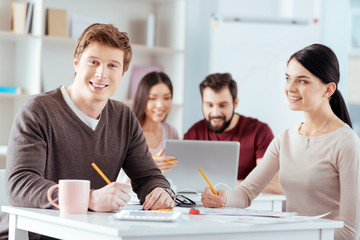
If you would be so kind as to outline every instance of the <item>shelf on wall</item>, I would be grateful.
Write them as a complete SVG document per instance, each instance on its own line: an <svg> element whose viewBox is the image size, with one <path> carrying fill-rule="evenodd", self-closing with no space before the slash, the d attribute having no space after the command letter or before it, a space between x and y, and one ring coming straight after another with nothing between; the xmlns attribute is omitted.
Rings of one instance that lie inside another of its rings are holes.
<svg viewBox="0 0 360 240"><path fill-rule="evenodd" d="M29 94L21 93L14 94L10 93L0 93L0 98L7 98L11 99L27 97L28 95Z"/></svg>
<svg viewBox="0 0 360 240"><path fill-rule="evenodd" d="M185 53L185 51L183 50L176 49L172 48L162 47L159 46L149 47L145 45L137 44L132 44L132 45L134 51L139 51L153 53Z"/></svg>
<svg viewBox="0 0 360 240"><path fill-rule="evenodd" d="M176 49L172 48L157 46L151 47L145 46L147 45L137 44L131 43L132 48L134 52L151 53L165 53L163 54L170 53L168 54L180 53L182 54L186 52L183 50ZM76 42L76 40L71 38L57 37L45 36L43 38L45 42L52 43L50 42L57 43L62 43L67 44L65 43L75 44Z"/></svg>
<svg viewBox="0 0 360 240"><path fill-rule="evenodd" d="M75 43L76 41L76 40L71 38L65 37L57 37L44 35L43 37L44 41L48 42L63 43Z"/></svg>
<svg viewBox="0 0 360 240"><path fill-rule="evenodd" d="M128 98L126 99L119 99L115 98L113 99L121 102L130 107L131 107L131 106L133 102L133 100ZM172 105L172 107L183 107L183 104L181 103L177 103L173 102Z"/></svg>
<svg viewBox="0 0 360 240"><path fill-rule="evenodd" d="M36 36L32 34L23 34L15 33L8 31L0 31L0 40L4 40L11 41L21 40L31 38L41 38L38 36Z"/></svg>
<svg viewBox="0 0 360 240"><path fill-rule="evenodd" d="M105 4L93 0L89 1L85 0L78 1L66 0L62 1L44 0L30 0L34 3L32 27L32 34L21 34L12 32L4 25L0 30L0 45L4 50L1 54L0 60L8 60L1 66L0 71L5 77L1 83L10 85L21 86L26 94L12 94L0 93L0 107L6 106L6 110L10 113L4 120L3 129L9 128L14 114L24 98L47 89L52 89L61 84L69 86L74 71L72 64L68 60L72 55L77 38L72 38L69 30L67 37L53 37L45 34L47 18L44 14L47 8L63 9L67 10L69 27L71 28L73 15L88 16L96 20L112 23L128 32L130 36L135 36L131 40L133 55L132 66L138 65L163 66L164 71L173 77L174 87L180 89L172 109L178 133L182 132L183 124L183 101L185 65L185 50L186 8L187 0L137 0L133 1L123 0L110 0ZM146 46L146 26L148 14L155 14L158 25L155 30L157 42L152 47ZM130 106L132 102L128 97L127 89L131 79L130 72L124 82L123 87L115 99L119 100ZM5 4L0 4L0 10L4 11L0 18L6 25L10 21L10 13L6 14L12 1L23 1L21 0L5 0ZM8 133L0 134L0 145L8 142ZM87 3L87 9L82 9L83 3ZM119 9L124 11L119 18Z"/></svg>

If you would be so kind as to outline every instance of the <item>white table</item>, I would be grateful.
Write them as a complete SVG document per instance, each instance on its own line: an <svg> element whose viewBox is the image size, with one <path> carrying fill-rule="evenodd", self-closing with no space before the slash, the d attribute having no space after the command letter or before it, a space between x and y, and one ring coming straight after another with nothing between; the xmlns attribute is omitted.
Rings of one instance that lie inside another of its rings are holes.
<svg viewBox="0 0 360 240"><path fill-rule="evenodd" d="M109 217L112 213L99 213L89 212L88 214L59 216L59 210L24 208L8 206L2 206L1 210L10 214L9 240L27 239L27 231L35 232L41 234L61 239L116 240L131 240L140 239L144 240L167 239L184 239L188 240L203 239L210 240L219 239L266 240L270 239L285 240L328 240L333 239L334 232L334 228L338 228L343 227L343 222L320 219L308 222L264 225L250 225L238 223L222 223L204 220L204 216L198 215L184 215L181 219L176 222L169 223L118 221L111 220Z"/></svg>
<svg viewBox="0 0 360 240"><path fill-rule="evenodd" d="M251 205L248 209L266 211L280 212L285 211L285 207L286 199L284 195L268 194L261 194L253 200ZM182 194L196 202L196 204L202 206L201 198L201 194L197 194L193 193L194 194Z"/></svg>
<svg viewBox="0 0 360 240"><path fill-rule="evenodd" d="M260 194L253 200L251 205L248 209L268 211L279 212L285 211L285 209L286 199L284 195L268 194Z"/></svg>

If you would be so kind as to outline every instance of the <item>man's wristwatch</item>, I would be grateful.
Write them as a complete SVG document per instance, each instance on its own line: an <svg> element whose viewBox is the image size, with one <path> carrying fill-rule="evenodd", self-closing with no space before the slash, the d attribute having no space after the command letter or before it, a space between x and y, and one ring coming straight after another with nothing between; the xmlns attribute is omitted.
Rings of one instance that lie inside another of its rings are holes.
<svg viewBox="0 0 360 240"><path fill-rule="evenodd" d="M175 202L176 199L176 195L174 191L170 188L163 188L170 196Z"/></svg>

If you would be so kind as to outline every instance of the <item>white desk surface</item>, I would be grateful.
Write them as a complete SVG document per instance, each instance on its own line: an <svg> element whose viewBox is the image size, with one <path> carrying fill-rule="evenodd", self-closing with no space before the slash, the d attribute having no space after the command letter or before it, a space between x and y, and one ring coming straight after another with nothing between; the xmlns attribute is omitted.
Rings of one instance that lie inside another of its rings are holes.
<svg viewBox="0 0 360 240"><path fill-rule="evenodd" d="M126 240L145 239L149 240L162 239L204 239L208 240L219 239L245 239L250 240L273 239L310 240L314 239L321 240L328 240L333 239L334 228L338 228L343 227L343 222L321 219L305 222L277 224L252 225L240 223L223 223L205 220L204 216L183 214L180 220L173 222L147 222L125 221L114 221L108 217L114 213L101 213L89 212L86 214L60 216L58 210L30 208L24 208L8 206L2 206L1 210L10 214L10 218L9 239L26 239L27 231L37 232L41 234L63 239L83 239L96 240L100 239L111 240L119 239Z"/></svg>
<svg viewBox="0 0 360 240"><path fill-rule="evenodd" d="M251 205L248 209L257 210L270 211L279 212L284 211L286 200L285 196L283 195L269 194L260 194L253 200ZM202 206L201 198L201 194L191 193L189 194L182 194L187 197L188 197L194 201L197 203L195 204Z"/></svg>
<svg viewBox="0 0 360 240"><path fill-rule="evenodd" d="M285 211L285 209L286 199L284 195L268 194L260 194L253 200L251 205L248 209L259 210L263 210L278 212Z"/></svg>
<svg viewBox="0 0 360 240"><path fill-rule="evenodd" d="M270 194L264 194L262 193L258 195L253 201L263 202L264 201L285 201L286 199L284 195ZM185 194L180 193L180 195L184 195L190 197L192 197L194 201L202 203L201 202L201 194L193 193L183 193Z"/></svg>
<svg viewBox="0 0 360 240"><path fill-rule="evenodd" d="M265 201L285 201L286 199L284 195L270 194L268 194L262 193L258 195L253 201L260 201L258 202Z"/></svg>

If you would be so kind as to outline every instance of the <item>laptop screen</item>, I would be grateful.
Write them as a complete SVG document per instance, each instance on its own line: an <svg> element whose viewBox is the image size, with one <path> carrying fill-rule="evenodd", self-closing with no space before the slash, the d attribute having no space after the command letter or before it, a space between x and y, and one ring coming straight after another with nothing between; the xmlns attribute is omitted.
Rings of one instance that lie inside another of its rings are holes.
<svg viewBox="0 0 360 240"><path fill-rule="evenodd" d="M178 161L178 165L168 172L164 173L165 176L169 181L176 192L179 193L183 192L188 193L198 193L203 192L208 185L198 169L201 168L212 185L216 189L221 189L225 190L235 188L237 180L238 164L240 146L240 142L220 141L207 141L185 140L166 140L164 144L165 146L165 150L164 155L175 156Z"/></svg>

